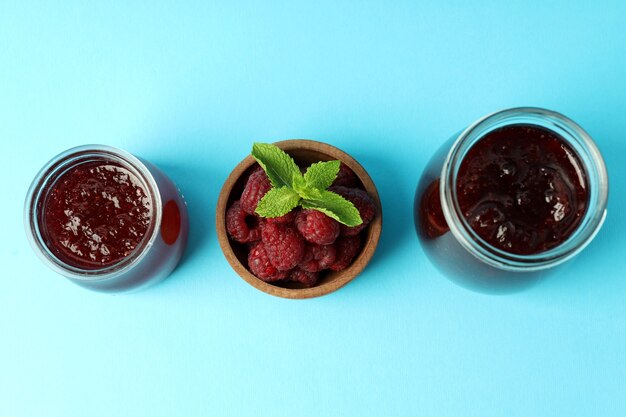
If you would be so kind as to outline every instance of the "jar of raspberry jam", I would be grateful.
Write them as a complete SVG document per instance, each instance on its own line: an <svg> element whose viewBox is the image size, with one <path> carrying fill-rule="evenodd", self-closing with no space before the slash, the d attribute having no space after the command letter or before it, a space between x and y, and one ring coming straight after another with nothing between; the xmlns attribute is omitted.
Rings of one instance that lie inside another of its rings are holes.
<svg viewBox="0 0 626 417"><path fill-rule="evenodd" d="M423 173L416 191L414 213L418 236L427 255L442 273L457 283L481 292L509 292L526 287L578 254L595 236L605 219L608 194L608 176L602 156L591 138L580 126L559 113L537 108L514 108L491 114L479 120L447 141L431 159Z"/></svg>
<svg viewBox="0 0 626 417"><path fill-rule="evenodd" d="M46 265L82 287L103 292L117 292L139 289L164 279L175 267L183 254L188 234L188 220L186 206L182 196L173 182L155 166L124 151L108 146L88 145L70 149L58 155L45 165L32 182L25 203L24 218L27 235L32 247Z"/></svg>

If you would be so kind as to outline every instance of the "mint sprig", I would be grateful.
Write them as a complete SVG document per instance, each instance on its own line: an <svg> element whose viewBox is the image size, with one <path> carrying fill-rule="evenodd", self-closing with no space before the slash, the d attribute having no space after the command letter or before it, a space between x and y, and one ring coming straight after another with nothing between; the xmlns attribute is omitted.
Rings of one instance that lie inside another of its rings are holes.
<svg viewBox="0 0 626 417"><path fill-rule="evenodd" d="M296 173L301 176L300 170L294 160L287 154L274 145L262 143L253 143L252 155L266 173L273 187L279 188L286 186L291 188L293 184L293 177Z"/></svg>
<svg viewBox="0 0 626 417"><path fill-rule="evenodd" d="M303 175L294 160L286 153L275 145L262 143L254 143L251 154L264 170L270 180L272 187L259 202L256 213L263 217L270 218L279 217L288 213L298 206L319 211L347 226L353 227L363 223L358 210L353 203L339 195L327 189L337 177L340 167L340 161L317 162L311 165Z"/></svg>

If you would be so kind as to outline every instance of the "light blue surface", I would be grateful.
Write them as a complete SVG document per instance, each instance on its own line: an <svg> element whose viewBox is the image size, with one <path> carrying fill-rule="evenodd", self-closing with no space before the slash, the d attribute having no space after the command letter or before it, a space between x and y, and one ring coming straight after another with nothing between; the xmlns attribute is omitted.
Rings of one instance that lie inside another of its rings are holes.
<svg viewBox="0 0 626 417"><path fill-rule="evenodd" d="M0 295L0 416L359 416L626 416L626 409L626 125L626 3L569 1L461 2L240 2L40 2L4 0L0 4L0 138L4 150L1 167L0 252L3 266ZM412 226L412 194L424 164L441 142L485 113L522 104L556 109L577 121L595 138L607 161L611 182L609 216L604 228L571 270L520 293L496 296L467 291L438 274L421 251ZM230 170L250 151L252 141L271 141L297 137L328 141L353 155L366 167L379 188L385 211L384 234L373 262L357 280L330 296L304 301L283 300L260 293L238 277L224 259L215 237L214 214L218 193ZM188 199L191 221L190 246L182 264L165 283L134 295L112 296L85 291L45 268L28 246L22 228L22 202L32 177L47 160L64 149L86 143L102 143L120 147L156 163L176 181Z"/></svg>

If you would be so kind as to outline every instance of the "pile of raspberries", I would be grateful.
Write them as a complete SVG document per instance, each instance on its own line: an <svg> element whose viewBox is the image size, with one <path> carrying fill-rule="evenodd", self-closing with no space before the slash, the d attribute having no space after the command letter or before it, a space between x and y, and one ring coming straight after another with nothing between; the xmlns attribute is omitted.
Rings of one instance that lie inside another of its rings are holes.
<svg viewBox="0 0 626 417"><path fill-rule="evenodd" d="M318 211L305 209L298 207L287 214L276 218L263 218L254 213L259 201L271 188L271 183L263 169L259 166L250 174L240 199L233 202L228 209L226 215L226 228L231 239L248 246L248 268L257 277L265 282L277 284L288 282L300 283L305 287L314 286L318 281L320 275L324 270L339 271L348 267L361 250L361 233L376 215L376 204L363 188L357 177L351 169L342 163L337 177L329 189L352 202L359 211L363 223L355 227L348 227Z"/></svg>

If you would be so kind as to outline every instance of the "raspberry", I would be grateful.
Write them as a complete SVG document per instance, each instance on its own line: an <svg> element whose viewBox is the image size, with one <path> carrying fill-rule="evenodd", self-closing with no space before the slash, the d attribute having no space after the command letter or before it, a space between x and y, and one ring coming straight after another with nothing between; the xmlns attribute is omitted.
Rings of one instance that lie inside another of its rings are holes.
<svg viewBox="0 0 626 417"><path fill-rule="evenodd" d="M262 239L270 262L279 270L286 271L291 269L298 265L304 255L305 249L305 243L304 241L293 226L275 223L265 223L262 228Z"/></svg>
<svg viewBox="0 0 626 417"><path fill-rule="evenodd" d="M239 200L233 203L226 213L226 225L227 231L231 238L236 241L241 243L245 243L257 241L261 239L261 231L259 219L254 216L249 216L242 208Z"/></svg>
<svg viewBox="0 0 626 417"><path fill-rule="evenodd" d="M376 214L376 207L372 198L368 195L366 191L360 189L339 186L335 187L331 187L330 190L342 196L353 203L359 211L363 224L353 227L348 227L344 225L341 225L341 235L346 236L355 236L362 230L372 221Z"/></svg>
<svg viewBox="0 0 626 417"><path fill-rule="evenodd" d="M338 173L337 177L332 184L333 186L356 187L360 183L355 173L346 165L342 162L340 165L340 169Z"/></svg>
<svg viewBox="0 0 626 417"><path fill-rule="evenodd" d="M248 254L248 266L251 272L260 279L266 282L273 282L287 278L288 272L286 271L280 271L273 266L268 257L265 247L262 242L257 242L250 250Z"/></svg>
<svg viewBox="0 0 626 417"><path fill-rule="evenodd" d="M289 280L291 281L300 283L307 287L311 287L316 284L319 277L319 274L316 272L308 272L299 268L296 268L291 271L289 275Z"/></svg>
<svg viewBox="0 0 626 417"><path fill-rule="evenodd" d="M347 268L358 253L360 249L360 238L359 234L354 236L343 236L337 239L335 245L337 252L336 260L329 268L334 271L339 271Z"/></svg>
<svg viewBox="0 0 626 417"><path fill-rule="evenodd" d="M290 212L282 216L273 218L266 218L266 221L269 223L292 224L295 219L297 213L297 209L295 209Z"/></svg>
<svg viewBox="0 0 626 417"><path fill-rule="evenodd" d="M324 245L308 244L304 255L298 266L303 270L309 272L318 272L329 267L329 266L335 262L337 251L334 245Z"/></svg>
<svg viewBox="0 0 626 417"><path fill-rule="evenodd" d="M259 167L249 176L240 200L242 209L249 214L254 215L257 207L258 203L271 188L271 184L269 179L261 167Z"/></svg>
<svg viewBox="0 0 626 417"><path fill-rule="evenodd" d="M340 224L335 220L316 210L302 210L296 215L295 224L301 235L309 242L321 245L325 245L332 244L336 239L340 232Z"/></svg>

